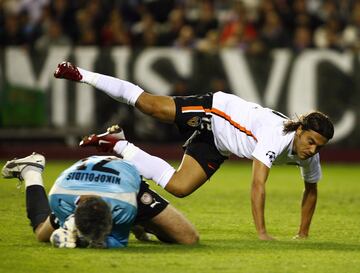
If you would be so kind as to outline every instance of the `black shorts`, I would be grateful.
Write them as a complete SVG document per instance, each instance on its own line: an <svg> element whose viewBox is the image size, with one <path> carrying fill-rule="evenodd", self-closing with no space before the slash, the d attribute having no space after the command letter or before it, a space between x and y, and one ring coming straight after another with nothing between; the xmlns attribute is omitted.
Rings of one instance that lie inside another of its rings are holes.
<svg viewBox="0 0 360 273"><path fill-rule="evenodd" d="M138 212L134 224L138 224L151 219L160 213L168 206L169 202L162 197L154 191L150 189L148 184L143 180L141 183L139 192L137 196Z"/></svg>
<svg viewBox="0 0 360 273"><path fill-rule="evenodd" d="M211 128L211 114L206 110L212 108L213 93L208 93L204 95L180 97L174 97L176 108L176 113L175 122L180 132L187 140L184 145L185 153L194 158L201 166L209 178L214 174L227 157L220 154L215 145L214 138Z"/></svg>

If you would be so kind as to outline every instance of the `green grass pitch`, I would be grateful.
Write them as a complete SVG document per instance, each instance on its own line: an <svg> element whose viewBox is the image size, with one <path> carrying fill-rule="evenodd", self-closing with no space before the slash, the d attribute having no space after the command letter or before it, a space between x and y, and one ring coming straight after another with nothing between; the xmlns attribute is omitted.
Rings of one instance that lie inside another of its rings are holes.
<svg viewBox="0 0 360 273"><path fill-rule="evenodd" d="M250 205L250 181L251 165L237 162L226 162L210 181L189 197L182 199L177 199L169 195L152 183L152 187L165 196L195 224L201 236L201 243L196 246L180 246L138 242L131 236L128 248L116 250L74 249L56 249L45 243L36 242L26 217L24 191L16 189L16 181L1 179L0 188L0 273L23 272L54 272L128 272L177 272L181 273L218 272L277 272L313 272L320 273L339 272L356 273L360 272L360 165L323 165L323 179L319 185L319 195L317 208L313 221L309 239L300 241L291 240L298 230L300 201L303 187L297 167L273 167L267 184L266 220L269 233L277 238L277 241L263 242L257 239L252 219ZM47 190L61 171L72 162L48 161L44 176Z"/></svg>

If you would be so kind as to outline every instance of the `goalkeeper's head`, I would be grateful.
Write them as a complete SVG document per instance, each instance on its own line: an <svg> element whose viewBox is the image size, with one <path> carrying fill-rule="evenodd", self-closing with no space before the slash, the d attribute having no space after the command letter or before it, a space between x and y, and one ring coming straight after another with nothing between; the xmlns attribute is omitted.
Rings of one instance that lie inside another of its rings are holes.
<svg viewBox="0 0 360 273"><path fill-rule="evenodd" d="M81 196L78 203L77 207L75 211L75 224L79 232L81 237L87 241L91 247L105 247L105 239L107 235L111 232L112 226L112 216L110 208L106 202L102 198L98 196Z"/></svg>

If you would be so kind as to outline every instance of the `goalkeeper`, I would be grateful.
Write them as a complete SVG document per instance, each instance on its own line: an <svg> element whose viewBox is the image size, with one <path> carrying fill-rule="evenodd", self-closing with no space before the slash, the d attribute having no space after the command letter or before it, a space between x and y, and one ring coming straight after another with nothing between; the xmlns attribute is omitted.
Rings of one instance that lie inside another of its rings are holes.
<svg viewBox="0 0 360 273"><path fill-rule="evenodd" d="M3 166L2 175L6 178L17 178L25 182L27 215L38 241L45 242L50 241L54 246L68 248L83 247L106 248L119 248L127 246L131 229L138 240L150 240L149 233L153 234L161 241L169 243L188 244L194 244L198 242L198 234L193 225L178 211L163 198L149 188L148 184L142 180L136 168L128 162L114 156L92 156L77 162L67 169L58 177L49 193L49 202L44 189L42 175L45 165L45 157L35 152L31 155L23 158L10 160Z"/></svg>

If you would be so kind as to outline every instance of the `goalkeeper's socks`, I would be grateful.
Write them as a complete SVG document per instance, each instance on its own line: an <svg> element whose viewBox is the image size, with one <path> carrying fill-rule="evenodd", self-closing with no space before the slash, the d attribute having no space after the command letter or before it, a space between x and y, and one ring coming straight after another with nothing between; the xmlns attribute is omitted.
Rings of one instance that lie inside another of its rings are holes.
<svg viewBox="0 0 360 273"><path fill-rule="evenodd" d="M42 171L43 170L34 166L27 166L22 170L21 175L25 182L25 187L27 187L33 185L38 185L43 186Z"/></svg>
<svg viewBox="0 0 360 273"><path fill-rule="evenodd" d="M132 163L133 163L141 175L148 179L152 180L157 184L164 188L165 188L168 183L175 172L174 168L161 158L153 156L149 154L132 144L126 141L118 141L113 150L116 153Z"/></svg>
<svg viewBox="0 0 360 273"><path fill-rule="evenodd" d="M127 81L97 73L92 72L84 69L78 68L79 71L82 76L83 77L81 81L93 86L102 91L116 100L134 106L138 98L144 91L143 89L136 85Z"/></svg>
<svg viewBox="0 0 360 273"><path fill-rule="evenodd" d="M31 185L26 187L26 202L27 216L34 230L42 223L47 219L51 212L49 204L45 190L42 185Z"/></svg>

